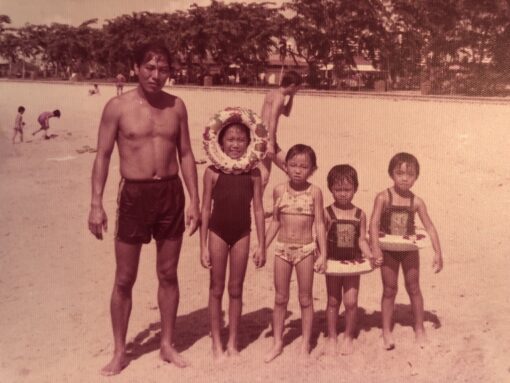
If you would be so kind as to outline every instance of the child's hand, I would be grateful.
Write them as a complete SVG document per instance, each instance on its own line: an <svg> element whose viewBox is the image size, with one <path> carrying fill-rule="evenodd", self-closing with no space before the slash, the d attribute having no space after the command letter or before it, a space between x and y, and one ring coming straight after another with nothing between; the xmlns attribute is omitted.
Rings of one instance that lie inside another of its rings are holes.
<svg viewBox="0 0 510 383"><path fill-rule="evenodd" d="M376 248L372 249L372 257L370 258L371 264L372 262L373 267L378 267L382 266L383 262L383 254L380 248Z"/></svg>
<svg viewBox="0 0 510 383"><path fill-rule="evenodd" d="M322 255L319 255L314 265L314 271L321 274L325 273L326 269L326 257Z"/></svg>
<svg viewBox="0 0 510 383"><path fill-rule="evenodd" d="M202 266L207 269L211 269L212 265L211 264L209 251L207 247L201 249L200 260Z"/></svg>
<svg viewBox="0 0 510 383"><path fill-rule="evenodd" d="M259 246L255 252L254 251L253 257L253 261L256 267L256 268L260 268L264 266L266 262L266 258L265 249L260 247Z"/></svg>
<svg viewBox="0 0 510 383"><path fill-rule="evenodd" d="M443 268L443 263L442 254L440 253L435 253L435 255L433 259L432 267L435 273L439 273Z"/></svg>
<svg viewBox="0 0 510 383"><path fill-rule="evenodd" d="M275 155L275 146L273 142L269 141L267 146L266 157L270 159L273 159Z"/></svg>

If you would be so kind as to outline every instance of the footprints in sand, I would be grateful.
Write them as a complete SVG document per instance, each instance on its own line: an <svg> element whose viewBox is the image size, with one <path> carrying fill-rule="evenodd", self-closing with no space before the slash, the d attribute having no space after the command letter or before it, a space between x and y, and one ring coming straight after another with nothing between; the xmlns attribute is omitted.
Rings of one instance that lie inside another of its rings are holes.
<svg viewBox="0 0 510 383"><path fill-rule="evenodd" d="M83 145L83 147L79 149L76 149L76 151L78 154L89 153L96 153L97 151L98 150L87 145Z"/></svg>

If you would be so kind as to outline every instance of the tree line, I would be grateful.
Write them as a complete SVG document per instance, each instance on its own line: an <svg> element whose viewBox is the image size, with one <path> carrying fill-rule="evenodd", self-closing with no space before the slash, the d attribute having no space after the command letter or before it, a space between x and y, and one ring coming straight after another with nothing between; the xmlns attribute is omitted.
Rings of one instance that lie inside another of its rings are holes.
<svg viewBox="0 0 510 383"><path fill-rule="evenodd" d="M97 19L88 20L77 26L55 23L48 25L27 24L18 28L11 27L9 15L0 15L0 55L10 64L35 62L52 76L58 76L63 70L87 76L112 78L118 73L128 73L133 66L132 52L135 45L157 38L165 43L175 58L175 67L185 75L184 82L194 82L207 72L211 61L218 66L220 81L228 76L230 66L235 63L246 82L257 78L264 69L272 52L277 52L282 62L286 58L305 60L307 67L307 84L318 88L324 75L320 68L331 67L335 77L341 78L354 63L354 56L363 56L384 72L387 79L398 87L405 88L427 83L431 92L494 93L509 79L510 57L510 0L290 0L277 7L272 3L228 3L212 0L209 6L192 5L188 10L169 13L139 12L106 20L102 26L97 26Z"/></svg>

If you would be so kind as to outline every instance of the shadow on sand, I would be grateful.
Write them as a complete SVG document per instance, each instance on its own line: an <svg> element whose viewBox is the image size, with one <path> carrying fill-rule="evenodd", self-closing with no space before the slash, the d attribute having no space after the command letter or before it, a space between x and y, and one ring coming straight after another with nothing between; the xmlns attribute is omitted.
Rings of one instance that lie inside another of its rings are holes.
<svg viewBox="0 0 510 383"><path fill-rule="evenodd" d="M175 327L175 347L178 352L182 352L190 347L201 338L208 335L209 331L208 314L208 308L203 308L181 316L177 316ZM133 340L127 344L126 350L130 360L135 360L148 353L159 350L160 346L161 325L159 321L150 324L146 329L138 333Z"/></svg>
<svg viewBox="0 0 510 383"><path fill-rule="evenodd" d="M202 338L209 335L209 316L207 308L203 308L187 314L177 317L175 328L175 341L174 346L179 353L185 351ZM253 312L242 315L239 331L239 351L243 350L260 337L263 331L267 329L271 322L272 316L272 310L266 307ZM146 329L138 333L133 340L127 344L127 351L130 361L137 359L145 354L158 350L160 346L161 326L159 321L150 324ZM223 328L221 332L222 342L225 346L228 339L228 326Z"/></svg>
<svg viewBox="0 0 510 383"><path fill-rule="evenodd" d="M358 315L358 330L369 331L374 328L382 329L382 317L380 311L375 311L371 314L367 314L364 308L359 308ZM395 304L394 318L394 324L401 324L399 325L414 328L414 320L411 305ZM434 329L438 329L441 327L441 323L437 315L430 311L424 310L424 322L431 322ZM342 319L340 322L345 329L345 323Z"/></svg>
<svg viewBox="0 0 510 383"><path fill-rule="evenodd" d="M200 339L209 335L209 323L208 308L203 308L177 318L175 329L175 349L181 353L189 348ZM269 329L264 337L269 337L273 335L270 325L272 320L272 310L266 307L243 315L241 319L239 331L239 350L241 351L257 340L264 331ZM132 342L127 344L127 351L130 361L135 360L145 354L158 350L160 346L160 339L161 329L160 322L150 323L147 328L136 335ZM368 315L364 307L359 307L358 312L358 330L355 336L358 337L360 331L369 331L375 328L381 329L381 311L375 311ZM312 350L316 347L321 333L327 336L326 314L324 310L315 312L310 344ZM414 323L411 305L395 304L394 323L413 328ZM283 342L285 347L289 345L302 335L300 318L291 321L285 325ZM424 321L433 323L433 328L437 329L441 327L441 323L437 315L429 311L424 312ZM345 329L345 318L342 311L338 321L337 332L341 334ZM222 329L221 334L222 342L225 346L228 339L228 326ZM285 318L288 318L292 313L288 311Z"/></svg>
<svg viewBox="0 0 510 383"><path fill-rule="evenodd" d="M361 330L369 332L373 328L382 329L381 323L382 319L380 311L375 311L369 315L363 307L358 307L358 324L355 336L357 338ZM327 338L327 333L326 312L322 310L314 312L314 319L310 344L312 350L316 347L321 333ZM395 306L394 323L413 328L414 322L411 305L397 304ZM301 319L296 319L289 322L285 327L287 331L284 336L284 346L288 345L301 336ZM434 330L441 327L441 323L437 315L429 311L424 311L424 322L432 322ZM343 310L341 310L339 319L337 322L337 333L345 332L345 318Z"/></svg>
<svg viewBox="0 0 510 383"><path fill-rule="evenodd" d="M367 332L373 329L382 329L382 318L381 311L375 311L369 315L363 307L359 307L357 321L358 322L357 329L355 336L357 338L362 330ZM412 310L410 305L399 304L395 304L394 323L399 325L414 328L414 320ZM313 330L313 339L317 339L314 333L323 333L324 337L327 337L327 331L326 314L324 310L315 312L314 325L314 329L317 327L318 331ZM441 327L441 323L437 315L429 311L424 311L424 322L432 322L434 330ZM338 334L345 331L345 318L344 311L341 309L339 319L337 322L337 332Z"/></svg>

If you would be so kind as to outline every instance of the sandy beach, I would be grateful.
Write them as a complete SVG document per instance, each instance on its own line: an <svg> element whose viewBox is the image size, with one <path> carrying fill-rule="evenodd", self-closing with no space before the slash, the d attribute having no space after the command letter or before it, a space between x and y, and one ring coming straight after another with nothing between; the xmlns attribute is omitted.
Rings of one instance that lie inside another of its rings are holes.
<svg viewBox="0 0 510 383"><path fill-rule="evenodd" d="M86 93L90 86L15 82L0 82L0 361L0 382L190 382L496 382L510 381L510 286L508 279L510 244L507 222L510 218L510 163L507 156L510 139L510 102L474 102L416 99L297 95L291 116L280 120L279 143L285 149L296 143L310 144L318 154L318 169L310 181L322 188L326 205L333 201L326 184L326 174L334 164L349 163L358 170L360 186L353 202L370 215L375 194L392 184L387 174L388 161L395 152L408 151L417 156L422 169L413 191L424 199L441 238L445 267L439 275L432 272L432 248L421 251L421 286L425 302L425 324L430 344L423 350L415 345L409 300L400 274L394 329L396 350L386 352L382 347L380 301L382 287L378 270L362 277L359 298L359 330L353 355L331 359L322 355L326 326L325 316L326 292L324 277L316 273L314 284L315 313L311 359L304 364L296 363L295 350L299 342L301 327L296 280L293 274L283 354L268 365L261 359L272 342L270 325L273 302L273 256L270 248L266 267L258 271L250 263L245 283L243 315L241 321L241 356L218 366L212 362L207 314L208 272L199 265L199 235L184 238L179 267L180 299L174 345L192 365L184 370L162 362L158 356L160 326L156 295L155 243L143 247L128 334L131 363L119 376L104 378L98 370L110 360L112 347L109 301L114 274L113 236L119 175L117 151L113 157L103 200L110 223L104 241L97 241L86 229L90 200L90 177L102 107L115 93L115 87L100 85L101 95L90 96ZM259 112L264 93L260 92L191 89L175 87L166 89L182 98L187 104L193 149L197 159L205 158L201 142L203 128L212 114L227 106L243 106ZM63 117L50 120L50 141L30 133L38 129L36 118L40 112L60 108ZM25 105L25 144L10 144L17 106ZM286 178L282 172L274 169L267 191ZM206 164L198 165L200 189ZM338 331L344 332L343 307ZM267 208L271 203L269 191L263 200ZM256 234L252 234L252 246L256 245Z"/></svg>

